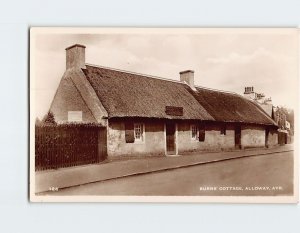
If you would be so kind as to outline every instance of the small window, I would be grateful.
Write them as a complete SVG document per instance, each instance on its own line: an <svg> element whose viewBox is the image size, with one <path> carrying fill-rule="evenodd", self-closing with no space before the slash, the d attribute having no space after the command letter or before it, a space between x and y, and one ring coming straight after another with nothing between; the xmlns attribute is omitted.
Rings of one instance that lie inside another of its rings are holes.
<svg viewBox="0 0 300 233"><path fill-rule="evenodd" d="M198 129L197 125L191 125L191 139L193 140L197 140L198 134Z"/></svg>
<svg viewBox="0 0 300 233"><path fill-rule="evenodd" d="M221 135L226 135L226 125L224 124L221 125L221 130L220 131Z"/></svg>
<svg viewBox="0 0 300 233"><path fill-rule="evenodd" d="M134 137L136 142L143 142L144 140L144 124L140 123L135 123L134 126Z"/></svg>

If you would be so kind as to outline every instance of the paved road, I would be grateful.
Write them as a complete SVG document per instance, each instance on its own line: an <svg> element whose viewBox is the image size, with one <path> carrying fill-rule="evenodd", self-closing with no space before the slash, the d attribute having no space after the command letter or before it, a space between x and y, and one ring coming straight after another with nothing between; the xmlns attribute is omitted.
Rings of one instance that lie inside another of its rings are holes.
<svg viewBox="0 0 300 233"><path fill-rule="evenodd" d="M186 195L201 196L218 195L222 196L233 195L292 195L293 191L293 152L285 152L256 156L194 166L147 174L105 181L87 184L79 186L62 189L57 192L47 193L47 195L156 195L160 196L169 195Z"/></svg>

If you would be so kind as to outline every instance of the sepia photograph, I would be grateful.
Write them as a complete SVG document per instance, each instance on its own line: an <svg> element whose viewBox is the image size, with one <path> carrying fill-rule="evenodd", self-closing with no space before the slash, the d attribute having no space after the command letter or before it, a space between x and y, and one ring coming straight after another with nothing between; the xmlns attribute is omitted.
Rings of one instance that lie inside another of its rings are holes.
<svg viewBox="0 0 300 233"><path fill-rule="evenodd" d="M30 201L35 202L206 202L257 203L298 203L298 171L297 118L299 99L299 30L295 28L69 28L31 27L30 35Z"/></svg>

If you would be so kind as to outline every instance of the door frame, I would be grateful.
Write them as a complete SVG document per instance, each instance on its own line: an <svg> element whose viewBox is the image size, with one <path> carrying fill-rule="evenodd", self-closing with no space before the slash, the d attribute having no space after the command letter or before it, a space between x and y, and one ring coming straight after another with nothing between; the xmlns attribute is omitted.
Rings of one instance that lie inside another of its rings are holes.
<svg viewBox="0 0 300 233"><path fill-rule="evenodd" d="M165 147L165 155L168 156L177 156L178 154L178 127L177 123L174 122L175 127L174 142L175 150L175 154L168 154L167 149L167 142L166 127L167 122L165 123L164 124L164 139L165 143L164 141Z"/></svg>

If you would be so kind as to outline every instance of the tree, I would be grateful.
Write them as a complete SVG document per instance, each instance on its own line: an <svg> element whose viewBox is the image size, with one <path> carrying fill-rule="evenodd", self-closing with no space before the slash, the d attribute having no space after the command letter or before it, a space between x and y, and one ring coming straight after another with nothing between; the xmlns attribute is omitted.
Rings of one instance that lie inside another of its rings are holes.
<svg viewBox="0 0 300 233"><path fill-rule="evenodd" d="M56 124L54 115L50 110L44 117L42 122L48 124Z"/></svg>
<svg viewBox="0 0 300 233"><path fill-rule="evenodd" d="M280 106L278 107L277 108L276 113L279 115L285 115L285 120L289 122L290 124L290 132L292 136L294 133L294 110L292 109L287 108L287 107ZM279 125L283 125L281 126L285 127L285 122L279 122Z"/></svg>

